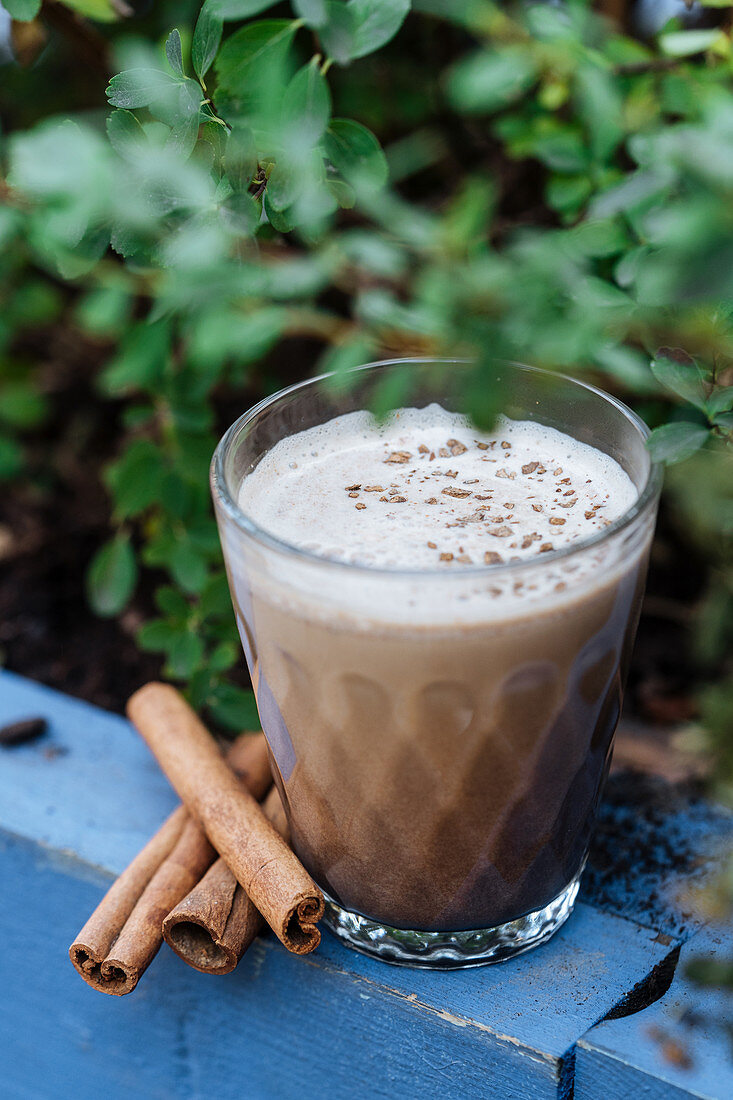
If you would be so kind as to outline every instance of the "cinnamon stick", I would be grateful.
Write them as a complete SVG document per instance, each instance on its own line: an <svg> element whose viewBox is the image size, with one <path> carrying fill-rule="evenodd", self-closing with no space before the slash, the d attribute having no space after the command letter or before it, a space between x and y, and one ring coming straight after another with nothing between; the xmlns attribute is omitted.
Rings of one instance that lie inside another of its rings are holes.
<svg viewBox="0 0 733 1100"><path fill-rule="evenodd" d="M256 801L240 785L218 752L208 732L179 693L167 684L150 683L134 694L128 703L128 715L141 733L188 810L202 825L209 839L261 914L289 950L299 954L311 952L321 941L316 925L323 912L324 902L321 892L290 849L264 815Z"/></svg>
<svg viewBox="0 0 733 1100"><path fill-rule="evenodd" d="M162 943L162 919L200 878L216 855L198 824L190 819L185 807L180 805L111 887L70 947L70 958L80 976L94 988L115 995L131 992ZM270 785L271 779L266 744L263 735L242 735L230 748L226 758L256 797L261 797Z"/></svg>
<svg viewBox="0 0 733 1100"><path fill-rule="evenodd" d="M242 956L265 925L264 920L223 859L219 858L209 869L199 883L166 917L163 923L163 936L171 948L189 965L200 971L213 974L227 974L237 966ZM287 821L277 789L273 787L263 805L263 811L286 842L289 832Z"/></svg>

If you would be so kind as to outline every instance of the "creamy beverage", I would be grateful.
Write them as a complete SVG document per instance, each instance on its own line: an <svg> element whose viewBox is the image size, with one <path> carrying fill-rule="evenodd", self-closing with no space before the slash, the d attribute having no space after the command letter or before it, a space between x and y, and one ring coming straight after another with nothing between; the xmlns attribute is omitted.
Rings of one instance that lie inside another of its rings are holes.
<svg viewBox="0 0 733 1100"><path fill-rule="evenodd" d="M278 441L241 482L237 504L264 532L304 552L303 559L239 569L236 547L227 548L232 589L265 731L274 755L296 851L319 883L339 904L395 927L429 930L478 929L508 921L549 904L580 871L621 702L623 672L636 623L643 581L645 546L620 563L598 546L578 561L555 553L598 536L633 504L639 493L627 474L610 456L540 423L502 419L491 435L480 435L465 419L434 404L393 414L381 427L365 412L351 412Z"/></svg>
<svg viewBox="0 0 733 1100"><path fill-rule="evenodd" d="M244 413L223 437L212 462L212 489L235 614L296 853L326 894L326 926L351 946L394 962L441 967L466 966L510 957L548 939L572 911L608 764L643 587L661 480L645 446L646 428L629 409L591 386L517 364L422 359L380 363L291 386ZM505 411L488 434L461 414L468 391ZM393 409L379 422L365 409Z"/></svg>

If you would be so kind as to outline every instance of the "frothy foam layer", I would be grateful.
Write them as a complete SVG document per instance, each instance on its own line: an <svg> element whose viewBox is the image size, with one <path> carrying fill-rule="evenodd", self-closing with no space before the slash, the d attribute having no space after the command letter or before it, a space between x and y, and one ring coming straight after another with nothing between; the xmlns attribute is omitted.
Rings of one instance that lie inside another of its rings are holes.
<svg viewBox="0 0 733 1100"><path fill-rule="evenodd" d="M280 441L241 484L239 506L259 527L289 544L334 561L385 568L454 570L477 564L495 565L532 558L594 535L629 509L639 494L625 471L611 457L548 426L502 418L492 434L478 434L463 417L434 404L423 409L402 409L380 426L367 411L348 414Z"/></svg>

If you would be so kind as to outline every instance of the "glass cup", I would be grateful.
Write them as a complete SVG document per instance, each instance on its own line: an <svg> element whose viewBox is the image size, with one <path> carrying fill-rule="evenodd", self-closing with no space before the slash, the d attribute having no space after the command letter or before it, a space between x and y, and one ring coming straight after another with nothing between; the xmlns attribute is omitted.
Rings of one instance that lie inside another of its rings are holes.
<svg viewBox="0 0 733 1100"><path fill-rule="evenodd" d="M212 490L236 617L279 790L290 822L293 848L327 897L326 925L352 947L395 963L450 968L506 959L547 940L572 912L608 763L641 602L661 480L645 446L647 428L628 407L590 385L528 367L497 362L482 379L483 393L499 394L504 415L552 426L612 456L634 481L639 496L626 513L592 536L530 560L449 570L411 570L339 563L292 546L270 535L237 505L241 481L279 440L353 410L438 403L460 414L473 367L457 360L397 360L358 367L347 379L325 376L290 387L260 402L233 425L220 442L212 462Z"/></svg>

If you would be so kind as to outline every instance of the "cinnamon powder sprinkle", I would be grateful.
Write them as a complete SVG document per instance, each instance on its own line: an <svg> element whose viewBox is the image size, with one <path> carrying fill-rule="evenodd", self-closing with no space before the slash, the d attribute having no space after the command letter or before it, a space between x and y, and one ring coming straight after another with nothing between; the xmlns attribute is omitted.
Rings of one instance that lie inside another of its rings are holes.
<svg viewBox="0 0 733 1100"><path fill-rule="evenodd" d="M468 564L472 563L472 558L468 555L464 553L458 556L457 561L463 563Z"/></svg>
<svg viewBox="0 0 733 1100"><path fill-rule="evenodd" d="M477 448L481 450L488 450L489 448L489 444L485 442L478 442L477 444Z"/></svg>
<svg viewBox="0 0 733 1100"><path fill-rule="evenodd" d="M382 486L376 485L367 485L364 490L366 492L383 492L384 490Z"/></svg>
<svg viewBox="0 0 733 1100"><path fill-rule="evenodd" d="M510 442L506 441L501 441L501 447L506 450L511 449L512 444Z"/></svg>
<svg viewBox="0 0 733 1100"><path fill-rule="evenodd" d="M491 529L489 533L495 537L510 537L513 533L512 529L507 526L499 526Z"/></svg>
<svg viewBox="0 0 733 1100"><path fill-rule="evenodd" d="M355 498L359 496L359 492L349 492L348 495L351 498Z"/></svg>
<svg viewBox="0 0 733 1100"><path fill-rule="evenodd" d="M555 525L557 526L566 524L566 519L559 517L551 517L549 521L550 525Z"/></svg>
<svg viewBox="0 0 733 1100"><path fill-rule="evenodd" d="M401 503L406 502L406 497L399 495L395 496L392 496L389 501L391 503Z"/></svg>
<svg viewBox="0 0 733 1100"><path fill-rule="evenodd" d="M405 451L394 451L385 459L385 463L396 464L404 464L410 461L412 454Z"/></svg>
<svg viewBox="0 0 733 1100"><path fill-rule="evenodd" d="M442 447L444 448L439 448L439 449L438 453L440 457L449 457L449 452L446 448Z"/></svg>
<svg viewBox="0 0 733 1100"><path fill-rule="evenodd" d="M437 549L437 544L431 541L428 541L427 544L428 548L433 549Z"/></svg>
<svg viewBox="0 0 733 1100"><path fill-rule="evenodd" d="M530 474L537 470L540 464L539 462L533 461L522 466L521 471L524 474Z"/></svg>
<svg viewBox="0 0 733 1100"><path fill-rule="evenodd" d="M511 472L502 467L498 469L495 475L498 478L505 478L513 480L516 478L516 474L513 471Z"/></svg>
<svg viewBox="0 0 733 1100"><path fill-rule="evenodd" d="M455 498L465 498L472 495L470 491L457 488L458 487L449 487L441 490L442 494Z"/></svg>
<svg viewBox="0 0 733 1100"><path fill-rule="evenodd" d="M453 554L450 552L442 552L440 555L440 561L453 561Z"/></svg>
<svg viewBox="0 0 733 1100"><path fill-rule="evenodd" d="M430 453L429 452L429 448L424 444L420 444L418 448L419 453L424 454Z"/></svg>
<svg viewBox="0 0 733 1100"><path fill-rule="evenodd" d="M497 564L502 563L503 559L500 554L494 551L486 551L484 554L484 562L489 565L493 564Z"/></svg>
<svg viewBox="0 0 733 1100"><path fill-rule="evenodd" d="M426 503L432 505L437 504L438 502L437 498L433 497L427 499Z"/></svg>
<svg viewBox="0 0 733 1100"><path fill-rule="evenodd" d="M467 451L467 447L459 441L455 439L449 439L447 442L447 447L449 448L451 455L455 456L463 454Z"/></svg>
<svg viewBox="0 0 733 1100"><path fill-rule="evenodd" d="M532 509L536 512L540 512L544 509L543 508L541 504L532 504Z"/></svg>
<svg viewBox="0 0 733 1100"><path fill-rule="evenodd" d="M553 551L554 548L552 543L548 543L546 542L541 545L539 549L539 553L548 552Z"/></svg>
<svg viewBox="0 0 733 1100"><path fill-rule="evenodd" d="M360 483L356 483L345 487L347 491L351 491L358 490L362 487Z"/></svg>
<svg viewBox="0 0 733 1100"><path fill-rule="evenodd" d="M364 510L367 506L362 502L355 504L355 508L358 510Z"/></svg>

